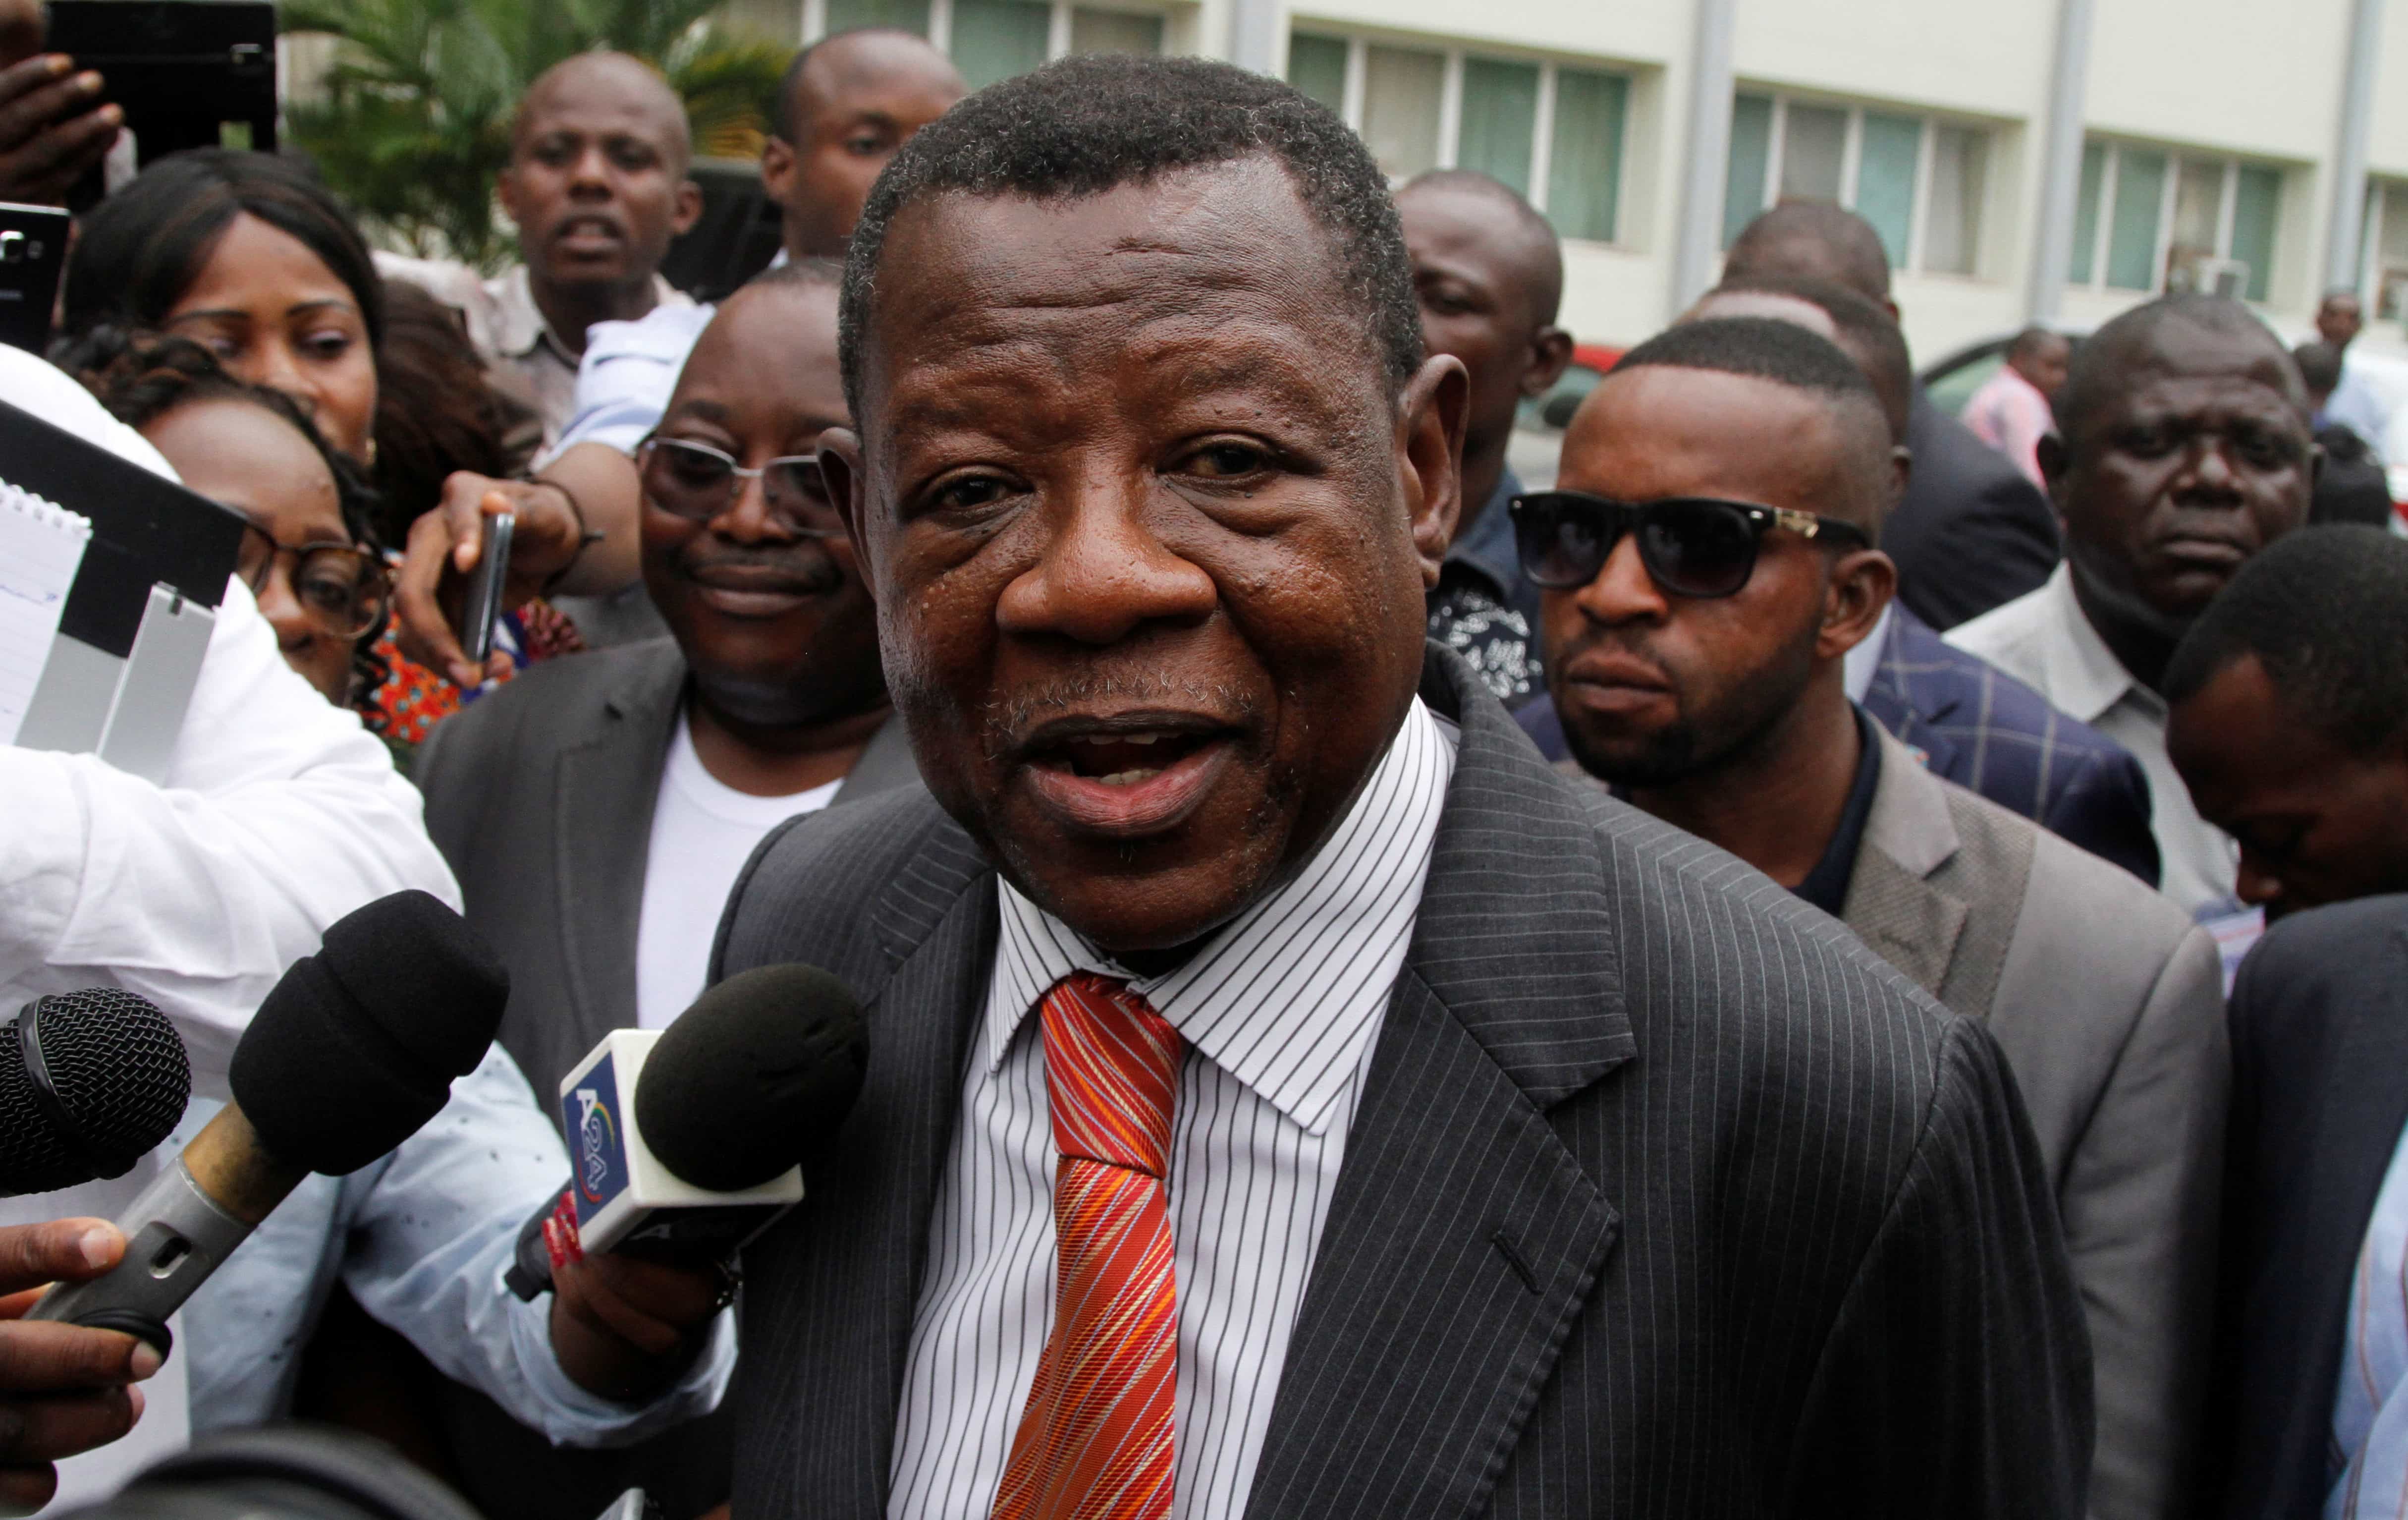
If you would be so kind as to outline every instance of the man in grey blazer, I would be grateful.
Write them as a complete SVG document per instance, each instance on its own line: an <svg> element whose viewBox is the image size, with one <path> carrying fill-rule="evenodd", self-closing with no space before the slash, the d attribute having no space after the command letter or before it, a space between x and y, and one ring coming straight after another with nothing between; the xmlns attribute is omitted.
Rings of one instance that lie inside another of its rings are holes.
<svg viewBox="0 0 2408 1520"><path fill-rule="evenodd" d="M1199 60L1078 56L974 95L908 144L878 184L850 252L844 321L857 432L831 431L822 452L876 597L887 671L929 789L798 821L765 842L729 904L714 973L796 959L824 966L857 990L871 1034L861 1100L807 1169L806 1201L745 1252L734 1513L739 1519L929 1517L2067 1515L2079 1507L2089 1432L2086 1338L2041 1159L1996 1044L1739 861L1551 772L1460 658L1423 641L1424 606L1459 509L1465 371L1424 353L1406 254L1379 166L1340 119L1283 83Z"/></svg>
<svg viewBox="0 0 2408 1520"><path fill-rule="evenodd" d="M499 1036L552 1115L560 1078L612 1028L666 1025L700 991L719 908L747 854L777 820L817 807L845 804L916 781L908 742L886 700L867 591L809 456L823 428L847 421L836 356L836 294L832 267L805 262L767 275L726 302L698 342L644 464L643 542L647 588L674 637L539 665L437 727L419 758L429 831L461 882L466 912L509 966L513 991ZM686 1520L725 1497L725 1427L714 1420L621 1455L580 1453L566 1460L475 1394L447 1393L459 1470L480 1508L494 1514L585 1516L639 1483Z"/></svg>
<svg viewBox="0 0 2408 1520"><path fill-rule="evenodd" d="M1789 323L1740 318L1684 326L1633 351L1590 396L1568 431L1558 492L1527 497L1518 513L1526 559L1549 589L1542 614L1555 697L1576 765L1650 812L1729 850L1848 925L1874 951L1953 1010L1985 1022L2006 1054L2041 1140L2090 1322L2099 1426L2088 1513L2123 1520L2189 1513L2177 1480L2189 1471L2211 1304L2217 1162L2229 1066L2214 940L2165 896L2034 824L1935 775L1846 697L1843 657L1879 624L1895 582L1887 556L1866 546L1897 483L1860 382L1839 350ZM1670 523L1704 503L1749 503L1813 525L1820 551L1759 561L1749 574L1699 584L1697 562L1578 530L1615 501L1654 503Z"/></svg>

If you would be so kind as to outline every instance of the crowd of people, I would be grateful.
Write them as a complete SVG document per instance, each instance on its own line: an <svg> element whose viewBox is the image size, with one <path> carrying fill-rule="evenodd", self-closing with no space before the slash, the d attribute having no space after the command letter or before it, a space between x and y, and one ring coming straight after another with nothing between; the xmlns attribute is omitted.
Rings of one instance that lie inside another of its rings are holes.
<svg viewBox="0 0 2408 1520"><path fill-rule="evenodd" d="M1528 491L1506 462L1516 413L1569 364L1556 234L1512 187L1464 169L1390 185L1352 131L1285 84L1199 61L1079 56L974 93L925 40L873 27L796 55L761 165L784 234L773 265L713 303L658 272L699 207L678 97L637 59L580 53L527 90L499 184L522 259L498 276L380 251L304 162L219 149L162 157L80 217L49 360L0 351L0 394L239 513L245 543L168 777L152 784L86 756L0 748L0 986L17 996L120 984L165 1008L192 1051L199 1127L251 1008L335 917L403 886L456 905L510 971L500 1039L434 1123L370 1168L307 1182L186 1307L173 1359L114 1331L0 1322L0 1501L104 1490L187 1433L306 1416L375 1433L491 1514L582 1520L638 1486L673 1520L708 1516L1860 1515L2402 1517L2408 1485L2408 556L2332 331L2294 352L2243 305L2203 294L2149 299L2079 340L2034 328L1957 419L1918 385L1878 234L1838 206L1784 202L1737 236L1714 290L1613 365L1571 417L1554 485ZM716 980L796 960L834 971L869 1011L862 1100L806 1167L806 1200L722 1268L584 1255L529 1305L500 1276L569 1167L549 1096L610 1030L666 1028ZM0 72L0 199L53 196L110 136L67 62L38 54ZM106 1269L136 1174L0 1212L0 1290ZM515 519L495 649L473 661L455 623L492 515Z"/></svg>

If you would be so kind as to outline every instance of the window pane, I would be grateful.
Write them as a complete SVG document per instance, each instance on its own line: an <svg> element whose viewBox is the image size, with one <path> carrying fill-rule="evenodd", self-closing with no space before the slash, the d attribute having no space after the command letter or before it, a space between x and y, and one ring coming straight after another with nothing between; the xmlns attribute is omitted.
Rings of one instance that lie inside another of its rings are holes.
<svg viewBox="0 0 2408 1520"><path fill-rule="evenodd" d="M731 0L720 12L732 30L749 33L767 39L792 45L800 38L802 28L801 7L797 0Z"/></svg>
<svg viewBox="0 0 2408 1520"><path fill-rule="evenodd" d="M2167 256L2167 290L2193 290L2202 288L2199 266L2202 261L2216 257L2226 166L2221 161L2182 159L2177 171L2173 221Z"/></svg>
<svg viewBox="0 0 2408 1520"><path fill-rule="evenodd" d="M1922 127L1920 120L1868 112L1864 116L1855 209L1877 230L1893 268L1904 267L1908 257Z"/></svg>
<svg viewBox="0 0 2408 1520"><path fill-rule="evenodd" d="M2258 165L2243 165L2238 173L2229 256L2246 263L2250 268L2245 292L2247 300L2266 301L2278 226L2283 178L2281 170Z"/></svg>
<svg viewBox="0 0 2408 1520"><path fill-rule="evenodd" d="M928 30L929 0L826 0L827 32L831 34L864 26L892 26L925 36Z"/></svg>
<svg viewBox="0 0 2408 1520"><path fill-rule="evenodd" d="M1038 67L1046 61L1051 7L1041 0L953 0L951 44L952 58L973 91Z"/></svg>
<svg viewBox="0 0 2408 1520"><path fill-rule="evenodd" d="M2377 306L2378 315L2387 319L2397 318L2408 309L2408 182L2384 181L2380 185L2381 208L2378 224L2377 259L2380 269Z"/></svg>
<svg viewBox="0 0 2408 1520"><path fill-rule="evenodd" d="M2086 143L2083 153L2069 277L2071 283L2088 285L2095 280L2095 260L2100 201L2107 154L2105 146L2096 143Z"/></svg>
<svg viewBox="0 0 2408 1520"><path fill-rule="evenodd" d="M1980 217L1985 187L1986 136L1979 131L1940 125L1934 129L1930 202L1926 222L1923 266L1926 271L1968 274L1977 271Z"/></svg>
<svg viewBox="0 0 2408 1520"><path fill-rule="evenodd" d="M1561 237L1607 241L1613 239L1617 232L1619 181L1627 99L1627 80L1618 76L1559 67L1552 138L1547 212Z"/></svg>
<svg viewBox="0 0 2408 1520"><path fill-rule="evenodd" d="M1727 250L1749 222L1764 209L1764 193L1769 157L1772 102L1766 96L1741 94L1734 98L1721 245Z"/></svg>
<svg viewBox="0 0 2408 1520"><path fill-rule="evenodd" d="M1070 50L1074 53L1126 53L1152 56L1162 52L1164 21L1159 15L1140 15L1079 7L1072 11Z"/></svg>
<svg viewBox="0 0 2408 1520"><path fill-rule="evenodd" d="M1291 36L1287 80L1307 96L1343 115L1347 43L1337 38L1297 33Z"/></svg>
<svg viewBox="0 0 2408 1520"><path fill-rule="evenodd" d="M1473 57L1465 61L1457 166L1483 171L1527 196L1539 82L1538 65Z"/></svg>
<svg viewBox="0 0 2408 1520"><path fill-rule="evenodd" d="M1377 46L1367 49L1362 133L1383 171L1397 181L1436 166L1444 60L1440 54Z"/></svg>
<svg viewBox="0 0 2408 1520"><path fill-rule="evenodd" d="M1837 201L1840 197L1846 129L1846 112L1837 108L1801 106L1792 103L1786 108L1781 157L1780 187L1782 198Z"/></svg>
<svg viewBox="0 0 2408 1520"><path fill-rule="evenodd" d="M2156 246L2168 164L2165 154L2123 149L2118 151L2116 184L2111 225L2106 282L2111 287L2139 291L2156 289Z"/></svg>

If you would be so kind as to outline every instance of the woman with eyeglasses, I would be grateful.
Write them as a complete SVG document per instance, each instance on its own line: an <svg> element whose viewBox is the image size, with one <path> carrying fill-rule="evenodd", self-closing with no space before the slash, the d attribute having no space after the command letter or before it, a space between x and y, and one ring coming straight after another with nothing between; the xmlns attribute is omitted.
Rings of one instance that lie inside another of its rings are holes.
<svg viewBox="0 0 2408 1520"><path fill-rule="evenodd" d="M236 380L202 346L176 337L137 340L105 327L62 356L115 417L136 429L165 455L189 488L240 513L246 523L236 572L254 595L289 664L336 705L353 706L390 673L372 652L388 609L392 575L368 526L366 492L350 464L327 443L301 407L284 393Z"/></svg>
<svg viewBox="0 0 2408 1520"><path fill-rule="evenodd" d="M356 478L366 480L380 464L380 434L395 430L394 447L414 476L442 472L427 447L457 439L458 430L405 429L401 421L431 421L431 409L379 409L387 388L411 389L408 351L388 357L394 306L351 215L305 165L268 153L200 149L159 159L85 216L64 274L62 337L51 357L71 373L93 368L86 351L103 328L183 339L204 350L231 379L284 394ZM402 658L388 636L377 654L387 673L361 700L392 742L415 745L432 724L457 709L465 695L438 675ZM532 604L511 618L497 644L509 657L495 661L497 677L533 660L583 647L574 629L547 607ZM449 467L490 469L494 460L473 450Z"/></svg>

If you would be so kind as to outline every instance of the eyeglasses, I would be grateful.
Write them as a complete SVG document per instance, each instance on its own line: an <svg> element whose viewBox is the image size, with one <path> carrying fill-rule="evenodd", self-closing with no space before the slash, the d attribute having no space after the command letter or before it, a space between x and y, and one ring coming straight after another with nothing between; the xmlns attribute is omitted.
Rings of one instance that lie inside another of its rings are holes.
<svg viewBox="0 0 2408 1520"><path fill-rule="evenodd" d="M378 553L351 544L320 542L293 546L280 544L265 530L247 522L236 570L255 595L265 594L280 567L287 578L294 599L313 624L334 638L355 641L377 628L386 617L393 581L391 569Z"/></svg>
<svg viewBox="0 0 2408 1520"><path fill-rule="evenodd" d="M1593 581L1625 533L1635 531L1641 563L1661 590L1687 598L1718 598L1737 594L1752 577L1765 534L1778 526L1812 539L1870 548L1870 536L1856 524L1809 512L1710 498L1679 497L1630 504L1577 491L1532 492L1511 499L1510 508L1524 574L1541 589L1570 590Z"/></svg>
<svg viewBox="0 0 2408 1520"><path fill-rule="evenodd" d="M691 522L708 523L734 508L745 481L761 480L768 507L792 531L811 538L843 538L847 531L830 498L815 457L808 455L780 456L756 468L747 468L720 449L695 442L655 437L645 440L638 452L641 486L651 502L664 511Z"/></svg>

